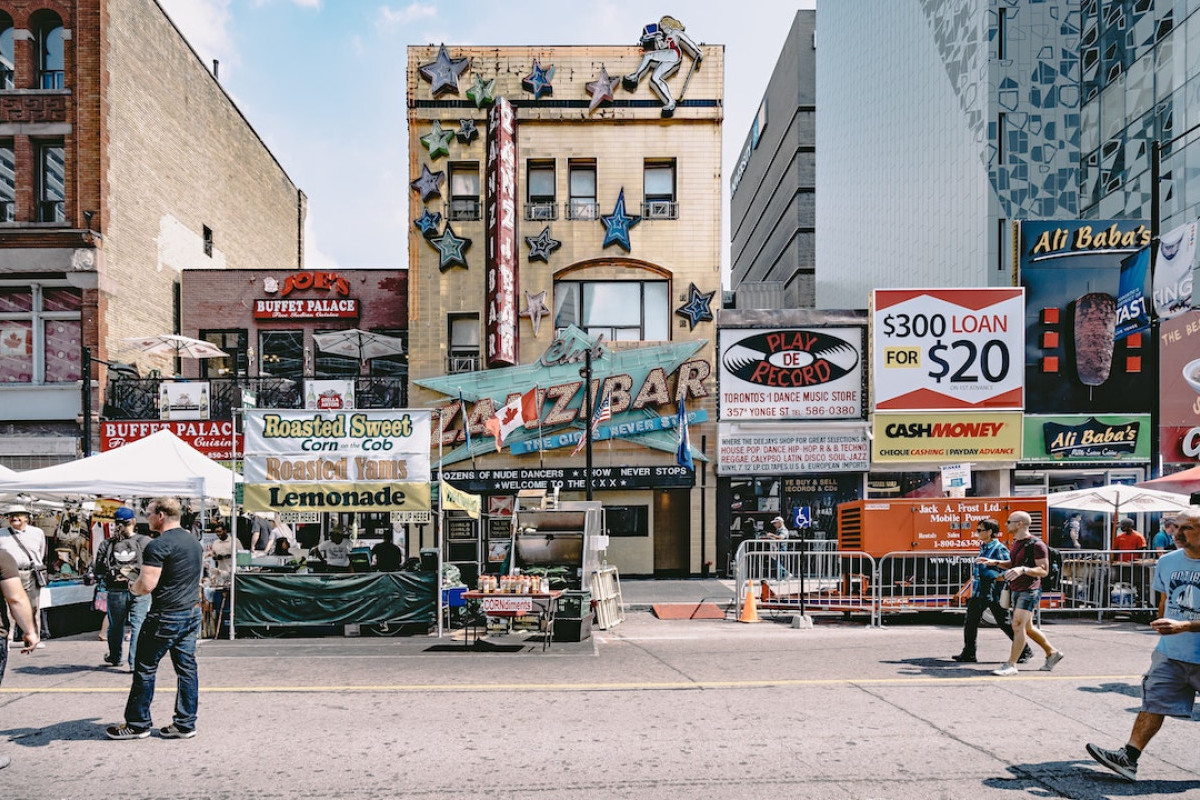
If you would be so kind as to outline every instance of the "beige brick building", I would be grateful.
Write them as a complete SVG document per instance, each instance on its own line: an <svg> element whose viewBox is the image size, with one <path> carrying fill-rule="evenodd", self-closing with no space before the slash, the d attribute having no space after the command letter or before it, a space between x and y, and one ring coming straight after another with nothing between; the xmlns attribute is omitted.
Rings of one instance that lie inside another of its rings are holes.
<svg viewBox="0 0 1200 800"><path fill-rule="evenodd" d="M410 193L410 403L447 410L441 445L446 475L456 486L485 495L484 510L502 508L518 489L561 486L563 500L585 498L585 454L571 455L585 417L581 350L598 343L593 374L594 405L608 393L613 413L593 444L594 494L610 510L608 560L627 574L683 575L700 573L714 555L710 484L714 482L701 454L702 441L715 451L714 314L720 302L723 46L696 46L689 40L675 42L676 71L666 77L662 96L650 84L664 51L651 55L641 80L621 82L644 62L640 47L410 47L408 52L409 166L415 184ZM488 252L503 256L503 247L488 237L489 192L504 187L503 169L495 179L488 172L488 117L493 98L505 98L515 111L515 258L511 264L518 309L515 364L490 367ZM541 427L531 422L505 439L500 453L482 423L508 399L538 388ZM674 420L680 395L690 416L695 473L676 466ZM459 541L446 555L452 561L488 560L487 524L473 547ZM603 218L616 216L622 193L627 215L641 219L613 232ZM472 446L467 450L458 392L464 397ZM439 246L469 238L458 260ZM574 325L576 355L560 358Z"/></svg>
<svg viewBox="0 0 1200 800"><path fill-rule="evenodd" d="M300 268L302 261L305 198L216 79L154 0L0 0L0 461L14 467L31 467L73 458L80 445L80 342L99 359L129 361L137 355L122 349L121 338L178 331L177 287L182 269L241 267ZM173 364L142 359L142 367L173 368ZM93 375L104 385L104 367L98 366ZM96 391L93 412L104 402Z"/></svg>

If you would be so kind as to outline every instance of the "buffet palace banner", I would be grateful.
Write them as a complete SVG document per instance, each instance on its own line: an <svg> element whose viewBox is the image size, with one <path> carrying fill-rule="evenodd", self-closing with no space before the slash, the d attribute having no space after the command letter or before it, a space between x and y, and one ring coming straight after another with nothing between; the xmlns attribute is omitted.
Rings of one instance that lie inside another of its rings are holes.
<svg viewBox="0 0 1200 800"><path fill-rule="evenodd" d="M1021 412L999 412L995 413L973 413L875 414L873 420L872 459L874 463L934 462L942 463L1016 461L1021 457L1023 428Z"/></svg>
<svg viewBox="0 0 1200 800"><path fill-rule="evenodd" d="M244 508L254 511L426 511L430 509L430 411L401 409L373 411L248 410L245 415Z"/></svg>

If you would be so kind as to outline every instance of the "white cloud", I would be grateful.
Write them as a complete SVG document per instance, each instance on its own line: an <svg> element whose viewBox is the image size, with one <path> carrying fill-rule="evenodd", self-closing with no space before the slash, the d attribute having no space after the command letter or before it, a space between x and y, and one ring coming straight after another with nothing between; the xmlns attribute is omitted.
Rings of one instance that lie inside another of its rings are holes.
<svg viewBox="0 0 1200 800"><path fill-rule="evenodd" d="M437 17L437 7L431 3L423 3L415 1L401 8L396 8L386 5L380 7L380 20L382 24L391 26L406 24L419 20Z"/></svg>
<svg viewBox="0 0 1200 800"><path fill-rule="evenodd" d="M213 59L234 63L239 61L231 30L232 17L230 8L232 0L159 0L163 8L204 62L209 63Z"/></svg>

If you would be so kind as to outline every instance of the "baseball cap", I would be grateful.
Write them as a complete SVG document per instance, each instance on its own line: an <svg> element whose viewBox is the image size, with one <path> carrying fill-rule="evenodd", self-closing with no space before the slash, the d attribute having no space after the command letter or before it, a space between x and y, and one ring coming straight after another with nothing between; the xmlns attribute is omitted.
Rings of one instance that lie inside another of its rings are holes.
<svg viewBox="0 0 1200 800"><path fill-rule="evenodd" d="M116 509L114 513L114 519L117 521L127 521L134 520L136 517L135 512L130 508L122 506Z"/></svg>
<svg viewBox="0 0 1200 800"><path fill-rule="evenodd" d="M776 516L776 517L772 519L772 524L777 523L779 523L786 524L785 520L780 516Z"/></svg>

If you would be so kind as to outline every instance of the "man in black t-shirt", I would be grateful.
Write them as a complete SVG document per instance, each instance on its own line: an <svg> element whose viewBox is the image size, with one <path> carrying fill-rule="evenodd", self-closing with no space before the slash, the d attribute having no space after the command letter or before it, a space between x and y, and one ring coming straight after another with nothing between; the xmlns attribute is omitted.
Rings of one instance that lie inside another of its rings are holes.
<svg viewBox="0 0 1200 800"><path fill-rule="evenodd" d="M392 532L385 532L383 540L371 549L375 570L382 572L395 572L399 570L403 557L402 551L392 540Z"/></svg>
<svg viewBox="0 0 1200 800"><path fill-rule="evenodd" d="M107 727L108 738L121 740L148 738L152 726L151 711L157 669L162 658L169 652L177 673L177 691L172 724L158 730L163 738L194 738L198 701L198 673L195 656L197 638L200 628L199 585L203 570L203 548L194 535L180 526L180 503L174 498L156 498L147 507L148 524L158 535L144 549L141 574L129 589L135 595L152 594L151 606L137 641L133 679L125 710L125 724Z"/></svg>

